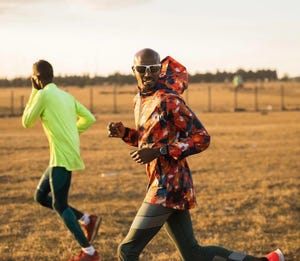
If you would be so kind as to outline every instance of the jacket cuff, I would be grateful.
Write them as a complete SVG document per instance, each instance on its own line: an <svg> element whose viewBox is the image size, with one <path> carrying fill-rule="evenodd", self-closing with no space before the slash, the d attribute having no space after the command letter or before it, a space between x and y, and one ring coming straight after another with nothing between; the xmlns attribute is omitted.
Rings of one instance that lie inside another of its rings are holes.
<svg viewBox="0 0 300 261"><path fill-rule="evenodd" d="M124 139L124 142L129 133L130 129L131 128L126 127L125 130L125 132L122 138L123 141Z"/></svg>

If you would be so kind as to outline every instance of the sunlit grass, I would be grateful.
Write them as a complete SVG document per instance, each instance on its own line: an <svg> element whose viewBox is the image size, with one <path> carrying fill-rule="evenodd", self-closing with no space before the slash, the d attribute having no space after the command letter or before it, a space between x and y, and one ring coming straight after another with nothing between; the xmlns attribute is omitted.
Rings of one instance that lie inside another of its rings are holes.
<svg viewBox="0 0 300 261"><path fill-rule="evenodd" d="M300 112L271 112L266 115L258 113L205 113L195 110L212 137L211 147L201 154L191 156L189 160L197 193L198 207L191 211L196 237L201 245L220 245L233 250L242 251L255 255L262 255L278 247L282 249L289 261L296 261L300 254L300 200L299 196L300 174ZM41 207L33 201L33 194L37 183L48 163L49 153L47 141L39 122L31 129L23 130L19 118L0 118L1 133L0 140L0 189L1 193L0 204L1 217L0 226L0 260L66 260L79 252L80 248L54 212ZM103 219L99 237L95 240L95 246L99 251L104 261L116 260L116 252L117 246L125 236L133 218L144 196L147 183L144 167L135 164L128 155L133 148L129 147L120 140L107 138L106 126L109 121L123 120L125 124L133 126L133 116L132 112L124 114L97 114L97 123L81 136L81 149L87 170L74 172L69 202L80 210L102 215ZM141 256L141 260L179 260L178 254L163 229L147 247Z"/></svg>

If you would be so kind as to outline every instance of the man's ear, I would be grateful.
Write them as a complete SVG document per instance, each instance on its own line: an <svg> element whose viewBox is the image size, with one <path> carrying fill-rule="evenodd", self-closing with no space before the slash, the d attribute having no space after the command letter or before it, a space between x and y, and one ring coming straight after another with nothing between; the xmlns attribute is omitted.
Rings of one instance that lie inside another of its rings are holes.
<svg viewBox="0 0 300 261"><path fill-rule="evenodd" d="M132 74L135 75L135 70L134 66L130 67L132 68Z"/></svg>

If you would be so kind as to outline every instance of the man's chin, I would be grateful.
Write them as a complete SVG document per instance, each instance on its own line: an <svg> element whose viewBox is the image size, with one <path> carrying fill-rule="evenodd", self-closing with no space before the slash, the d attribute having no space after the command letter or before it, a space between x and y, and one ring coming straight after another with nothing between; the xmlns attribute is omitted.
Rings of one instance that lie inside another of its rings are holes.
<svg viewBox="0 0 300 261"><path fill-rule="evenodd" d="M147 92L153 90L155 86L155 84L151 83L144 83L143 86L142 91Z"/></svg>
<svg viewBox="0 0 300 261"><path fill-rule="evenodd" d="M143 90L146 91L150 91L154 89L156 85L158 78L155 77L145 76L141 78L141 82L143 86Z"/></svg>

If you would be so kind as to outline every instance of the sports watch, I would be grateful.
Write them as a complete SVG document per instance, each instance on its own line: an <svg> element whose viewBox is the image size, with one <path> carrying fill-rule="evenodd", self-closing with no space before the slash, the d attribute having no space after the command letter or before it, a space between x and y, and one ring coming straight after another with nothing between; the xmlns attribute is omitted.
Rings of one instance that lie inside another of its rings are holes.
<svg viewBox="0 0 300 261"><path fill-rule="evenodd" d="M168 146L167 145L165 146L160 147L159 151L161 155L165 156L168 155Z"/></svg>

